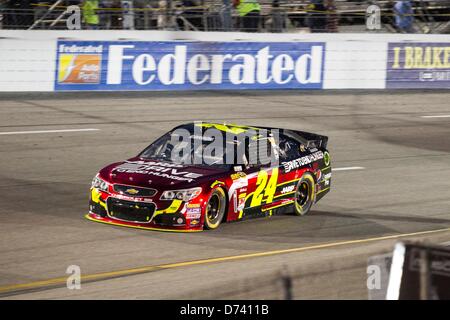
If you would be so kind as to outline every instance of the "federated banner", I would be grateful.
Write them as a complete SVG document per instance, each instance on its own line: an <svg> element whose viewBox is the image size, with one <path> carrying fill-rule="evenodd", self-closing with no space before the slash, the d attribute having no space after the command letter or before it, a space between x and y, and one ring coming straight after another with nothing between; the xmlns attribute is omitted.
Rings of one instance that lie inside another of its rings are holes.
<svg viewBox="0 0 450 320"><path fill-rule="evenodd" d="M389 43L386 82L386 88L450 88L450 43L404 43Z"/></svg>
<svg viewBox="0 0 450 320"><path fill-rule="evenodd" d="M58 41L55 82L55 91L78 90L160 90L259 89L322 89L325 58L325 42L190 42L102 41Z"/></svg>

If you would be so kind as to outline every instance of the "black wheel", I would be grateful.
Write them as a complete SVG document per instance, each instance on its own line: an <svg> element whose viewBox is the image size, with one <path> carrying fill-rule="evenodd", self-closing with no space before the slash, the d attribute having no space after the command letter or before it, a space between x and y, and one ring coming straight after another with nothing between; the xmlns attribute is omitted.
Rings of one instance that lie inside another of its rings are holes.
<svg viewBox="0 0 450 320"><path fill-rule="evenodd" d="M315 182L313 176L309 173L305 173L299 181L296 187L295 196L295 201L294 206L296 215L306 215L310 210L314 202L315 192Z"/></svg>
<svg viewBox="0 0 450 320"><path fill-rule="evenodd" d="M205 214L205 220L204 224L205 228L210 230L218 228L224 217L226 208L226 196L224 190L219 188L213 190L210 196L206 207Z"/></svg>

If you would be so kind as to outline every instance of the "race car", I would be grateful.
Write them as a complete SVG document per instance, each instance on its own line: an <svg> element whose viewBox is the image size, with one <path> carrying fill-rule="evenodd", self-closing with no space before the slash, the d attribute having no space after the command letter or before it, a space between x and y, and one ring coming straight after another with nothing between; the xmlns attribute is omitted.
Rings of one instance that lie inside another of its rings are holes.
<svg viewBox="0 0 450 320"><path fill-rule="evenodd" d="M238 221L249 218L270 216L280 212L289 212L301 216L310 212L312 206L331 190L331 161L327 147L328 137L308 132L278 128L258 127L216 123L194 122L176 127L158 139L133 158L106 166L94 177L90 191L89 212L85 217L90 220L115 225L142 229L186 232L217 229L222 222Z"/></svg>

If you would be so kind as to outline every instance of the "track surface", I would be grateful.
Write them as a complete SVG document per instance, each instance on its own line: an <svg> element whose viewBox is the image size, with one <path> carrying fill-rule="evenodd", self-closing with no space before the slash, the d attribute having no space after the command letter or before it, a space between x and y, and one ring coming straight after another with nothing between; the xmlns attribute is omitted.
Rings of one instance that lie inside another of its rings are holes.
<svg viewBox="0 0 450 320"><path fill-rule="evenodd" d="M450 227L450 118L422 118L429 115L450 115L450 93L442 91L302 92L283 92L169 93L0 95L0 133L13 132L98 128L98 131L83 131L0 135L0 287L65 276L66 267L79 264L83 275L134 268L292 248L440 229ZM316 132L330 137L329 146L334 167L364 166L364 170L334 172L332 190L306 218L286 215L222 225L218 231L193 234L177 234L145 231L102 225L82 219L87 209L88 191L91 179L102 166L135 155L154 139L176 125L193 120L209 120L254 125L269 125ZM170 269L156 268L150 272L82 284L82 290L41 287L21 292L2 293L4 298L178 298L274 297L272 291L256 290L249 295L239 293L239 285L277 273L284 265L294 272L303 271L305 282L294 298L367 298L365 265L369 255L390 251L396 239L354 243L268 256L174 267ZM426 235L426 239L435 242L450 240L450 231ZM313 280L308 282L307 274L324 271ZM219 293L225 288L236 294Z"/></svg>

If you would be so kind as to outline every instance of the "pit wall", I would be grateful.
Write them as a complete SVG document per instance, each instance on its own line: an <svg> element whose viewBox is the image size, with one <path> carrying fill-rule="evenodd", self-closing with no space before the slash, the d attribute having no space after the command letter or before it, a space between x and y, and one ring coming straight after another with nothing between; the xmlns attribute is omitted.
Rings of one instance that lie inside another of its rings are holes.
<svg viewBox="0 0 450 320"><path fill-rule="evenodd" d="M450 88L450 37L446 35L373 34L262 34L207 32L130 31L35 31L0 30L0 91L121 91L181 90L274 89L363 89L408 88Z"/></svg>

